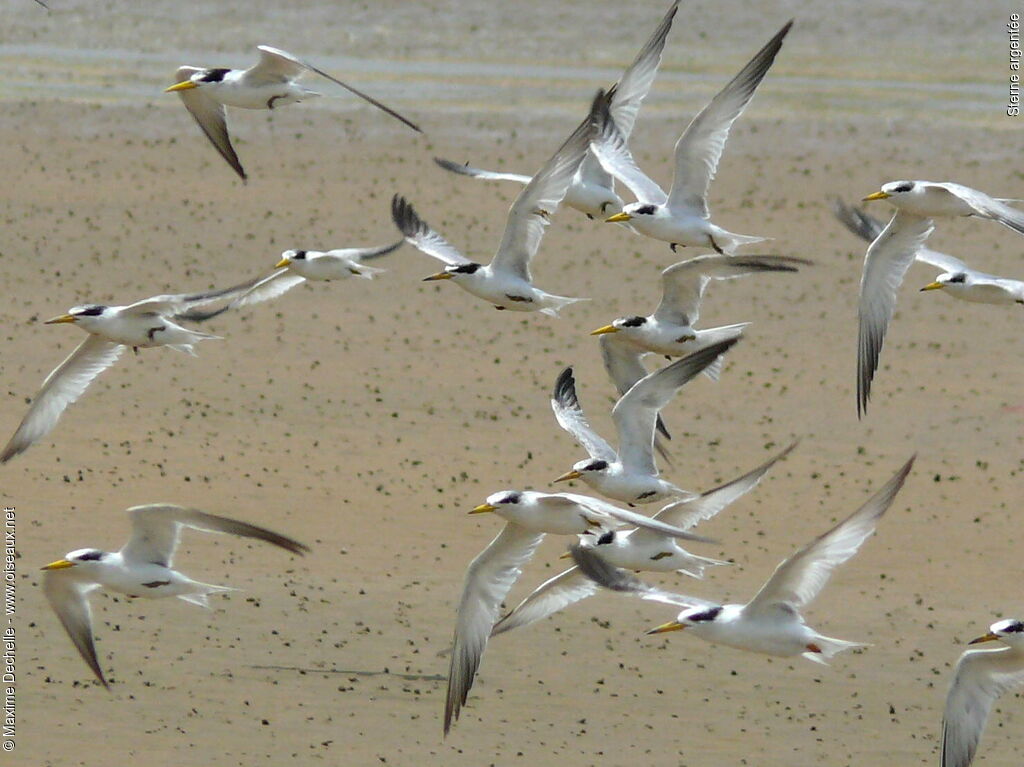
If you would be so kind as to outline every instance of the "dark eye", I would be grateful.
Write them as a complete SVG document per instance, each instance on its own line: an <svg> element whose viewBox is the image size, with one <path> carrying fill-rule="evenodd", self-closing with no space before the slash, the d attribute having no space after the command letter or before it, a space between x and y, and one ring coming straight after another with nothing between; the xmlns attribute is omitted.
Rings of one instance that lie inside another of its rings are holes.
<svg viewBox="0 0 1024 767"><path fill-rule="evenodd" d="M474 274L482 265L475 263L470 263L457 266L450 270L452 272L464 274Z"/></svg>
<svg viewBox="0 0 1024 767"><path fill-rule="evenodd" d="M102 557L102 552L98 551L89 551L78 556L77 559L81 561L99 561Z"/></svg>
<svg viewBox="0 0 1024 767"><path fill-rule="evenodd" d="M610 544L614 541L615 537L615 531L608 531L600 536L597 540L597 545L606 545Z"/></svg>
<svg viewBox="0 0 1024 767"><path fill-rule="evenodd" d="M231 70L226 68L216 68L208 70L200 79L202 82L223 82L224 76Z"/></svg>
<svg viewBox="0 0 1024 767"><path fill-rule="evenodd" d="M948 281L950 283L964 283L966 279L966 273L959 273L950 277Z"/></svg>
<svg viewBox="0 0 1024 767"><path fill-rule="evenodd" d="M598 460L592 462L583 468L586 470L593 471L600 471L604 470L608 468L608 463L603 460Z"/></svg>
<svg viewBox="0 0 1024 767"><path fill-rule="evenodd" d="M1001 630L1005 633L1017 633L1024 632L1024 623L1017 621L1013 621L1006 626Z"/></svg>
<svg viewBox="0 0 1024 767"><path fill-rule="evenodd" d="M892 191L898 193L903 192L907 192L911 191L914 187L914 182L902 182L896 186L892 188Z"/></svg>
<svg viewBox="0 0 1024 767"><path fill-rule="evenodd" d="M103 313L103 312L106 307L98 305L94 305L77 309L72 313L78 316L98 316Z"/></svg>
<svg viewBox="0 0 1024 767"><path fill-rule="evenodd" d="M714 607L702 612L687 616L687 619L692 622L705 622L714 620L722 611L722 607Z"/></svg>
<svg viewBox="0 0 1024 767"><path fill-rule="evenodd" d="M623 320L621 324L626 327L637 327L644 324L647 321L645 317L636 316L632 316L627 318Z"/></svg>
<svg viewBox="0 0 1024 767"><path fill-rule="evenodd" d="M510 493L500 499L499 503L506 504L518 504L521 499L521 494L517 493Z"/></svg>
<svg viewBox="0 0 1024 767"><path fill-rule="evenodd" d="M651 205L644 205L635 209L635 214L645 215L649 215L654 214L657 206Z"/></svg>
<svg viewBox="0 0 1024 767"><path fill-rule="evenodd" d="M301 260L305 259L307 255L307 251L303 250L299 250L294 252L292 258L297 260Z"/></svg>

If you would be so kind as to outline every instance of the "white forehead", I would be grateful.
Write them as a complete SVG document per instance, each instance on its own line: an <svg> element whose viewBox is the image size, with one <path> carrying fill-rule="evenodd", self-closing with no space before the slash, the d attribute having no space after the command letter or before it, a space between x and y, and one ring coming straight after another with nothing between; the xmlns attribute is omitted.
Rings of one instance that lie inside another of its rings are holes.
<svg viewBox="0 0 1024 767"><path fill-rule="evenodd" d="M520 494L514 491L505 490L494 493L487 497L486 502L491 505L497 505L503 503L514 502L516 496Z"/></svg>

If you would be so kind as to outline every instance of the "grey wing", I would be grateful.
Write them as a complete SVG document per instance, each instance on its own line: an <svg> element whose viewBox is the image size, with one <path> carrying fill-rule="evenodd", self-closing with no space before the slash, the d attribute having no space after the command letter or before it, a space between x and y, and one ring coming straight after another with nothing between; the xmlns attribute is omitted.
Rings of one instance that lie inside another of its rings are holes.
<svg viewBox="0 0 1024 767"><path fill-rule="evenodd" d="M577 397L572 367L568 367L557 378L551 399L551 406L558 424L574 438L587 452L591 458L612 462L616 459L616 454L611 445L597 434L586 419Z"/></svg>
<svg viewBox="0 0 1024 767"><path fill-rule="evenodd" d="M518 605L495 624L491 632L491 637L518 628L529 625L544 619L596 593L598 587L596 583L581 573L577 567L572 567L546 581L529 595Z"/></svg>
<svg viewBox="0 0 1024 767"><path fill-rule="evenodd" d="M278 297L305 281L304 277L285 267L282 268L262 277L247 291L229 304L227 308L235 309L270 300Z"/></svg>
<svg viewBox="0 0 1024 767"><path fill-rule="evenodd" d="M958 198L972 208L976 215L996 221L1019 233L1024 234L1024 212L1012 207L1004 202L972 188L954 183L932 183L931 186L937 187Z"/></svg>
<svg viewBox="0 0 1024 767"><path fill-rule="evenodd" d="M261 44L258 48L261 57L259 63L248 71L247 75L252 74L258 76L265 73L274 78L295 79L304 70L311 71L340 86L400 121L417 132L423 133L417 125L387 106L365 93L285 51Z"/></svg>
<svg viewBox="0 0 1024 767"><path fill-rule="evenodd" d="M610 91L610 113L616 125L626 139L630 136L642 102L649 92L658 73L667 36L671 29L678 7L678 0L675 0L659 24L637 56Z"/></svg>
<svg viewBox="0 0 1024 767"><path fill-rule="evenodd" d="M635 383L649 373L642 363L643 356L650 353L628 341L609 333L599 336L599 344L605 369L616 388L619 396L624 395Z"/></svg>
<svg viewBox="0 0 1024 767"><path fill-rule="evenodd" d="M840 199L835 199L832 205L835 217L854 234L869 242L874 241L881 233L885 226L882 220L876 218L861 210L845 204ZM952 256L922 247L917 252L915 260L932 265L949 273L955 273L969 270L965 262Z"/></svg>
<svg viewBox="0 0 1024 767"><path fill-rule="evenodd" d="M435 157L434 161L438 166L453 173L483 180L503 180L514 181L526 185L533 179L529 176L518 174L490 171L477 168L464 164L457 163L446 159Z"/></svg>
<svg viewBox="0 0 1024 767"><path fill-rule="evenodd" d="M458 610L448 677L444 717L444 733L447 734L454 720L458 719L460 709L465 703L502 602L521 572L522 566L529 560L544 537L543 533L532 532L509 523L469 565Z"/></svg>
<svg viewBox="0 0 1024 767"><path fill-rule="evenodd" d="M308 547L290 538L261 527L229 518L211 514L194 509L168 504L148 504L127 509L132 525L132 535L120 552L126 561L152 563L171 568L182 526L206 532L221 533L264 541L299 555L309 551Z"/></svg>
<svg viewBox="0 0 1024 767"><path fill-rule="evenodd" d="M1024 670L1008 648L969 650L963 653L958 661L947 697L943 718L940 767L968 767L973 759L993 703L1002 695L1024 684Z"/></svg>
<svg viewBox="0 0 1024 767"><path fill-rule="evenodd" d="M859 417L865 414L873 378L886 332L894 312L899 288L908 269L934 227L931 219L916 216L898 211L883 231L867 248L860 287L859 307L857 400Z"/></svg>
<svg viewBox="0 0 1024 767"><path fill-rule="evenodd" d="M284 267L267 275L261 275L229 288L189 295L156 297L171 300L162 308L176 320L195 322L206 321L233 309L277 297L304 280ZM203 309L199 307L220 299L228 299L228 303L216 309ZM137 309L143 309L155 307L154 299L148 299L132 306Z"/></svg>
<svg viewBox="0 0 1024 767"><path fill-rule="evenodd" d="M44 593L51 606L80 655L100 682L109 690L109 684L105 678L96 653L92 628L91 608L88 599L89 592L97 588L98 584L85 581L74 572L75 568L45 571L43 578Z"/></svg>
<svg viewBox="0 0 1024 767"><path fill-rule="evenodd" d="M593 133L591 139L591 150L605 170L628 187L638 201L659 205L665 203L667 196L660 186L639 169L629 149L626 137L618 127L613 119L607 99L603 98L595 103L595 108L592 112Z"/></svg>
<svg viewBox="0 0 1024 767"><path fill-rule="evenodd" d="M571 493L559 493L555 494L539 494L536 501L541 507L556 508L580 507L586 510L588 519L592 521L599 521L604 529L611 529L624 525L631 525L677 539L708 543L714 543L711 539L690 533L682 529L633 511L622 508L602 499Z"/></svg>
<svg viewBox="0 0 1024 767"><path fill-rule="evenodd" d="M25 450L52 430L67 407L78 400L96 377L116 362L125 347L96 335L90 334L46 379L16 431L0 454L0 463L4 463Z"/></svg>
<svg viewBox="0 0 1024 767"><path fill-rule="evenodd" d="M377 247L361 248L339 249L329 251L324 255L335 256L353 259L359 262L371 260L390 254L406 243L404 237L402 240L386 245Z"/></svg>
<svg viewBox="0 0 1024 767"><path fill-rule="evenodd" d="M651 88L659 70L666 39L678 8L678 0L675 0L647 42L617 82L609 91L609 101L608 108L611 119L621 134L623 142L627 141L632 131L641 105ZM592 183L611 187L613 175L605 169L595 154L590 151L580 167L580 176Z"/></svg>
<svg viewBox="0 0 1024 767"><path fill-rule="evenodd" d="M220 310L211 314L194 310L197 308L221 300L231 300L248 292L265 278L260 276L229 287L191 293L173 294L163 294L139 300L122 308L123 314L136 315L160 314L178 319L203 320L220 313Z"/></svg>
<svg viewBox="0 0 1024 767"><path fill-rule="evenodd" d="M835 198L832 202L832 210L835 217L851 232L865 241L870 242L875 240L885 227L884 222L857 208L846 204L840 198Z"/></svg>
<svg viewBox="0 0 1024 767"><path fill-rule="evenodd" d="M607 562L593 546L585 547L577 544L570 547L572 557L581 573L601 587L647 600L686 608L702 606L712 606L714 603L701 599L662 590L644 582L627 571L616 567Z"/></svg>
<svg viewBox="0 0 1024 767"><path fill-rule="evenodd" d="M403 197L396 194L392 200L392 219L408 243L422 252L449 265L467 264L471 262L419 217L412 205Z"/></svg>
<svg viewBox="0 0 1024 767"><path fill-rule="evenodd" d="M773 609L782 603L799 611L813 600L825 586L834 569L854 556L865 541L875 531L878 521L890 506L912 467L916 456L912 456L883 487L855 512L782 562L745 609L752 614Z"/></svg>
<svg viewBox="0 0 1024 767"><path fill-rule="evenodd" d="M591 129L589 116L574 131L529 182L513 203L509 211L503 236L491 264L492 270L513 275L530 282L530 262L537 251L551 217L555 214L588 150Z"/></svg>
<svg viewBox="0 0 1024 767"><path fill-rule="evenodd" d="M687 531L700 522L711 518L755 488L767 472L780 460L788 455L798 443L794 442L779 454L738 478L703 493L695 498L676 501L662 507L653 518ZM631 535L631 540L643 540L644 533L639 530Z"/></svg>
<svg viewBox="0 0 1024 767"><path fill-rule="evenodd" d="M677 141L675 149L675 173L668 199L669 208L684 208L692 210L706 218L708 214L706 198L709 186L714 177L732 125L744 110L771 66L793 22L789 21L711 101L693 120Z"/></svg>
<svg viewBox="0 0 1024 767"><path fill-rule="evenodd" d="M641 359L649 352L613 334L608 333L599 336L599 344L604 366L620 397L649 372L643 364ZM668 441L672 437L659 413L656 422L656 428ZM668 451L663 444L655 445L664 458L668 459Z"/></svg>
<svg viewBox="0 0 1024 767"><path fill-rule="evenodd" d="M648 375L639 381L617 402L612 411L612 416L619 435L618 457L625 467L639 470L649 474L656 474L657 470L654 462L653 445L656 421L659 412L675 395L679 388L716 361L718 357L730 349L739 339L733 338L706 347Z"/></svg>
<svg viewBox="0 0 1024 767"><path fill-rule="evenodd" d="M200 128L215 148L244 182L248 178L232 144L226 121L226 111L224 105L214 99L201 88L193 88L176 92ZM183 67L178 70L176 83L188 80L194 73L202 70L192 67Z"/></svg>
<svg viewBox="0 0 1024 767"><path fill-rule="evenodd" d="M614 188L614 177L604 169L600 162L592 151L588 150L577 172L578 179L584 183L600 187Z"/></svg>
<svg viewBox="0 0 1024 767"><path fill-rule="evenodd" d="M724 280L735 279L762 272L797 272L800 266L811 265L811 261L800 258L770 255L741 255L709 254L696 257L670 266L662 272L663 297L654 314L655 318L693 326L698 320L703 293L710 280Z"/></svg>
<svg viewBox="0 0 1024 767"><path fill-rule="evenodd" d="M270 46L260 45L256 47L259 52L259 59L257 63L246 71L246 79L255 82L271 82L290 81L299 77L306 71L314 71L309 66L290 53Z"/></svg>
<svg viewBox="0 0 1024 767"><path fill-rule="evenodd" d="M709 281L709 277L704 274L701 256L669 266L661 272L662 290L662 298L653 316L662 321L691 327L699 318L700 306L703 293Z"/></svg>
<svg viewBox="0 0 1024 767"><path fill-rule="evenodd" d="M920 247L915 256L915 261L926 263L942 270L947 273L954 274L974 271L963 261L950 255L923 247Z"/></svg>

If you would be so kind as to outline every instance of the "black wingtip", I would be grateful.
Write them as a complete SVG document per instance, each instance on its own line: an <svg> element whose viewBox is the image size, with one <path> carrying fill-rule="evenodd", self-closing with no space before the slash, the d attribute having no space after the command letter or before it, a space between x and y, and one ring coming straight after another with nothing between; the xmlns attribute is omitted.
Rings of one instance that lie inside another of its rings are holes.
<svg viewBox="0 0 1024 767"><path fill-rule="evenodd" d="M556 380L552 394L552 398L564 407L578 407L579 404L575 386L575 380L572 366L568 366L562 372Z"/></svg>

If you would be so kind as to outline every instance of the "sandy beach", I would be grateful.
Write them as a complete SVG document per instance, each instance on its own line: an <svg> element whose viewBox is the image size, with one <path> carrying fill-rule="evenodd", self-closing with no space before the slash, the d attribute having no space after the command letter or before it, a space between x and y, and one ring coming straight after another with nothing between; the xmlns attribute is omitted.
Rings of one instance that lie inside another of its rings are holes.
<svg viewBox="0 0 1024 767"><path fill-rule="evenodd" d="M420 282L438 266L408 246L377 263L388 271L375 280L302 285L277 301L211 320L196 359L161 348L123 356L33 449L0 468L0 501L16 510L17 747L0 764L281 765L651 765L655 766L934 765L948 675L965 644L999 617L1024 617L1019 584L1024 417L1022 308L975 305L918 289L936 276L926 265L911 267L890 329L866 419L858 422L855 403L856 307L864 245L832 219L830 199L857 200L894 178L952 179L1002 197L1024 197L1019 120L1007 117L1007 7L920 2L685 2L667 45L663 69L630 139L642 168L669 184L673 142L690 118L788 18L797 20L776 64L733 131L710 195L716 220L730 230L772 237L764 251L814 260L801 272L712 285L701 325L752 322L718 382L694 380L664 412L674 434L669 480L698 491L742 474L798 438L801 445L752 493L699 531L722 542L693 551L734 561L701 581L650 576L671 589L715 599L749 599L779 561L857 507L915 451L918 463L877 533L807 612L824 634L871 644L824 667L712 646L681 633L649 638L643 631L674 616L670 608L606 594L491 643L461 721L441 740L448 647L466 565L499 530L499 519L465 514L500 488L558 490L549 483L585 455L554 422L547 399L558 372L574 364L580 397L596 428L611 436L611 394L590 329L656 306L659 270L690 254L561 209L533 265L536 282L551 293L590 297L556 319L496 311L450 284ZM591 97L631 60L669 3L408 2L191 2L51 0L49 14L30 0L6 0L0 42L3 158L0 434L11 435L44 377L82 338L79 329L40 322L84 302L127 303L150 295L227 286L272 268L283 250L383 245L397 238L388 203L397 192L468 256L489 260L518 187L459 178L434 166L434 155L524 173L535 172L585 113ZM267 525L312 546L305 558L229 537L186 534L176 563L191 577L240 589L213 599L210 612L176 600L148 601L93 595L97 648L113 689L96 685L44 599L39 567L85 545L116 550L128 536L125 507L162 500ZM179 64L249 66L261 42L296 52L421 122L421 137L326 82L307 81L325 97L279 110L229 115L249 183L242 186L166 88ZM989 272L1024 277L1024 239L988 221L944 221L928 244ZM995 706L977 764L1018 765L1024 745L1022 701L1010 694ZM556 571L567 540L547 540L508 601L512 604Z"/></svg>

